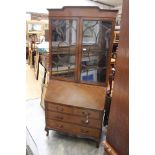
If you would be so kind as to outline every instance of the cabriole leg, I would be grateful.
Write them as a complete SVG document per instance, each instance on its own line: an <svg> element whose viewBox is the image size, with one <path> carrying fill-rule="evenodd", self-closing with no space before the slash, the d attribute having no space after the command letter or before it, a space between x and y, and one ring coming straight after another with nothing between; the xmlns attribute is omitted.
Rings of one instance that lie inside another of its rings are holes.
<svg viewBox="0 0 155 155"><path fill-rule="evenodd" d="M47 137L49 135L49 131L46 127L45 130L47 132L46 135Z"/></svg>
<svg viewBox="0 0 155 155"><path fill-rule="evenodd" d="M96 148L99 148L99 142L96 142Z"/></svg>

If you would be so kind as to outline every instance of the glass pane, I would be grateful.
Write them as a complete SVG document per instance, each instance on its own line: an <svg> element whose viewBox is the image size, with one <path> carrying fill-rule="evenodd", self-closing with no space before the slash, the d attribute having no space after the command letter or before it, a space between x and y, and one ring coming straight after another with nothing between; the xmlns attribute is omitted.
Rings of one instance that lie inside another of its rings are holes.
<svg viewBox="0 0 155 155"><path fill-rule="evenodd" d="M108 51L109 53L111 35L112 29L112 22L106 21L88 20L84 20L83 23L83 37L82 50L81 69L81 81L88 81L98 83L102 83L106 82L107 61Z"/></svg>
<svg viewBox="0 0 155 155"><path fill-rule="evenodd" d="M76 44L76 38L77 24L76 20L51 20L52 32L52 76L61 77L72 79L76 78L75 77L75 62Z"/></svg>

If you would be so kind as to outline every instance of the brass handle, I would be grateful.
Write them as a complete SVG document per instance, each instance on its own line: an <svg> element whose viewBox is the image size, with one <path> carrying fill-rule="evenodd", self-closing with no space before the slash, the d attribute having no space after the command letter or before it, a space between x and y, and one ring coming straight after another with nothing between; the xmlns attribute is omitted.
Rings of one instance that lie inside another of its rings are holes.
<svg viewBox="0 0 155 155"><path fill-rule="evenodd" d="M63 109L62 107L61 107L57 107L57 111L61 111L62 113Z"/></svg>
<svg viewBox="0 0 155 155"><path fill-rule="evenodd" d="M82 123L88 124L89 122L89 118L87 114L86 119L87 120L81 120Z"/></svg>
<svg viewBox="0 0 155 155"><path fill-rule="evenodd" d="M80 131L83 133L88 133L88 130L85 130L81 129Z"/></svg>
<svg viewBox="0 0 155 155"><path fill-rule="evenodd" d="M87 125L89 122L88 118L85 122Z"/></svg>
<svg viewBox="0 0 155 155"><path fill-rule="evenodd" d="M90 115L90 113L88 112L83 111L82 114L85 115Z"/></svg>
<svg viewBox="0 0 155 155"><path fill-rule="evenodd" d="M63 125L61 124L57 124L58 129L59 128L63 128Z"/></svg>
<svg viewBox="0 0 155 155"><path fill-rule="evenodd" d="M62 120L63 118L63 116L56 116L57 119Z"/></svg>
<svg viewBox="0 0 155 155"><path fill-rule="evenodd" d="M89 120L81 120L82 123L87 124L89 123Z"/></svg>

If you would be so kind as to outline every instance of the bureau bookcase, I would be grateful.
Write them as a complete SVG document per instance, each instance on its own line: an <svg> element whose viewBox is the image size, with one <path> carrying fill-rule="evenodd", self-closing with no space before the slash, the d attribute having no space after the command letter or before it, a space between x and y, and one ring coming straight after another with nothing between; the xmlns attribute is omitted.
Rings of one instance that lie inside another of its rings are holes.
<svg viewBox="0 0 155 155"><path fill-rule="evenodd" d="M99 145L102 129L102 125L104 104L110 64L110 59L112 47L113 34L117 10L102 10L97 7L64 7L61 9L48 9L49 13L49 53L48 68L50 79L47 88L45 98L45 118L46 122L45 129L48 135L50 130L54 130L58 132L74 136L93 139L97 142L97 146Z"/></svg>

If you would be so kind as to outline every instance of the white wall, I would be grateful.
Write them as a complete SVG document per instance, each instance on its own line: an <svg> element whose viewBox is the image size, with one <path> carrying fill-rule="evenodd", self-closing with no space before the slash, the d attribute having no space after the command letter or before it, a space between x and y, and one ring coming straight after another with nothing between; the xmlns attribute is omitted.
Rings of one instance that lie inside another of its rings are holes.
<svg viewBox="0 0 155 155"><path fill-rule="evenodd" d="M26 8L26 12L33 12L44 13L48 13L47 8L62 8L64 6L97 6L101 8L101 9L105 8L103 9L109 9L112 7L107 6L94 2L93 2L89 0L48 0L32 1L28 0L27 3L28 1Z"/></svg>

